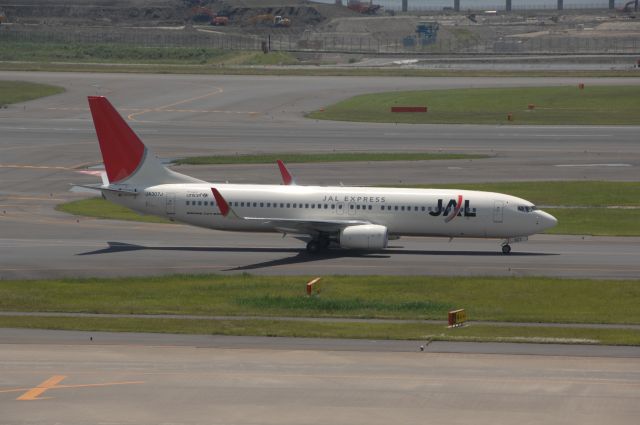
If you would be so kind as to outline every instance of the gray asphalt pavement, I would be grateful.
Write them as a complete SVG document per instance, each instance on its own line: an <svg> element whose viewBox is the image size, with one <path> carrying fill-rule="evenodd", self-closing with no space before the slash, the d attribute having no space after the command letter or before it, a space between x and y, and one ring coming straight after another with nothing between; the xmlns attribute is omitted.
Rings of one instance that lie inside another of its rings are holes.
<svg viewBox="0 0 640 425"><path fill-rule="evenodd" d="M518 344L430 344L423 353L418 350L418 341L364 341L128 334L15 330L0 330L0 403L3 424L240 424L377 424L422 422L456 424L534 423L557 424L600 424L610 421L620 424L635 424L640 410L639 398L640 374L637 348L597 347L593 352L577 347Z"/></svg>

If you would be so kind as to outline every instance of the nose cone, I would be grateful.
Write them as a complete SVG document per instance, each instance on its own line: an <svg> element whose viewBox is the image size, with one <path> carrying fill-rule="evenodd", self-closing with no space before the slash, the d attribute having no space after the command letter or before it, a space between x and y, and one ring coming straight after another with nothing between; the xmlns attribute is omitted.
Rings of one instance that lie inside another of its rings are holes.
<svg viewBox="0 0 640 425"><path fill-rule="evenodd" d="M540 210L536 212L538 219L538 225L540 226L541 230L545 230L553 227L557 225L557 219L553 216L550 214Z"/></svg>

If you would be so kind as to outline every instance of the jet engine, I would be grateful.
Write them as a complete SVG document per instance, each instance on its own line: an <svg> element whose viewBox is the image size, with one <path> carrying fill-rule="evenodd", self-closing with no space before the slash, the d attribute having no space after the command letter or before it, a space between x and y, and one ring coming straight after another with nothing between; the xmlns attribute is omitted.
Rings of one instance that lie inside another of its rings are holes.
<svg viewBox="0 0 640 425"><path fill-rule="evenodd" d="M349 226L341 230L339 237L339 245L344 248L355 249L380 250L386 248L388 240L387 227L380 225L359 225Z"/></svg>

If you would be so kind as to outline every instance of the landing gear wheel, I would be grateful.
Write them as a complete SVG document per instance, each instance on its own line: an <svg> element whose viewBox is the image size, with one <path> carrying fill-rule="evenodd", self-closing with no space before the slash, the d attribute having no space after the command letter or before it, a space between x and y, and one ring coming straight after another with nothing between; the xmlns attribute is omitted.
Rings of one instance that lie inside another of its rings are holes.
<svg viewBox="0 0 640 425"><path fill-rule="evenodd" d="M321 246L319 242L315 240L312 240L307 243L306 249L308 253L315 254L319 252L321 248Z"/></svg>
<svg viewBox="0 0 640 425"><path fill-rule="evenodd" d="M511 250L511 248L509 244L506 244L502 246L502 253L506 255L510 254Z"/></svg>

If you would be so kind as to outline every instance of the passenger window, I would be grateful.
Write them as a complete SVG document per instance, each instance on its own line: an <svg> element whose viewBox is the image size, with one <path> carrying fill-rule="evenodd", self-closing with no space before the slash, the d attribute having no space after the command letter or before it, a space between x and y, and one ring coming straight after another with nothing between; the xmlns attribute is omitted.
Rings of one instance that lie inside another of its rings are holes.
<svg viewBox="0 0 640 425"><path fill-rule="evenodd" d="M405 209L405 207L403 206L401 206L401 210L404 211Z"/></svg>
<svg viewBox="0 0 640 425"><path fill-rule="evenodd" d="M198 205L199 207L202 203L202 201L198 201Z"/></svg>
<svg viewBox="0 0 640 425"><path fill-rule="evenodd" d="M305 207L303 207L308 209L309 208L309 204L305 204Z"/></svg>
<svg viewBox="0 0 640 425"><path fill-rule="evenodd" d="M265 205L267 205L267 207L271 207L271 203L269 202Z"/></svg>
<svg viewBox="0 0 640 425"><path fill-rule="evenodd" d="M398 209L398 206L395 206L394 209L396 211L398 211L399 207Z"/></svg>
<svg viewBox="0 0 640 425"><path fill-rule="evenodd" d="M335 204L331 204L330 207L332 210L335 209Z"/></svg>
<svg viewBox="0 0 640 425"><path fill-rule="evenodd" d="M264 204L262 201L260 204L261 209L263 206L264 208Z"/></svg>
<svg viewBox="0 0 640 425"><path fill-rule="evenodd" d="M354 209L354 205L351 204L349 207L351 208L349 209Z"/></svg>
<svg viewBox="0 0 640 425"><path fill-rule="evenodd" d="M190 203L189 201L186 201L186 204L187 206L191 204Z"/></svg>
<svg viewBox="0 0 640 425"><path fill-rule="evenodd" d="M286 206L286 208L290 208L291 204L289 203L287 203Z"/></svg>
<svg viewBox="0 0 640 425"><path fill-rule="evenodd" d="M328 204L324 204L324 209L328 209Z"/></svg>
<svg viewBox="0 0 640 425"><path fill-rule="evenodd" d="M244 207L244 202L241 202L240 206L243 207Z"/></svg>
<svg viewBox="0 0 640 425"><path fill-rule="evenodd" d="M297 208L297 204L295 203L293 203L292 206L293 208Z"/></svg>
<svg viewBox="0 0 640 425"><path fill-rule="evenodd" d="M339 204L338 207L338 209L342 209L343 205L342 207L342 204Z"/></svg>
<svg viewBox="0 0 640 425"><path fill-rule="evenodd" d="M257 203L255 202L253 202L253 207L257 207Z"/></svg>
<svg viewBox="0 0 640 425"><path fill-rule="evenodd" d="M280 208L284 208L284 203L280 203Z"/></svg>
<svg viewBox="0 0 640 425"><path fill-rule="evenodd" d="M372 210L372 205L369 205L368 208L368 210Z"/></svg>

